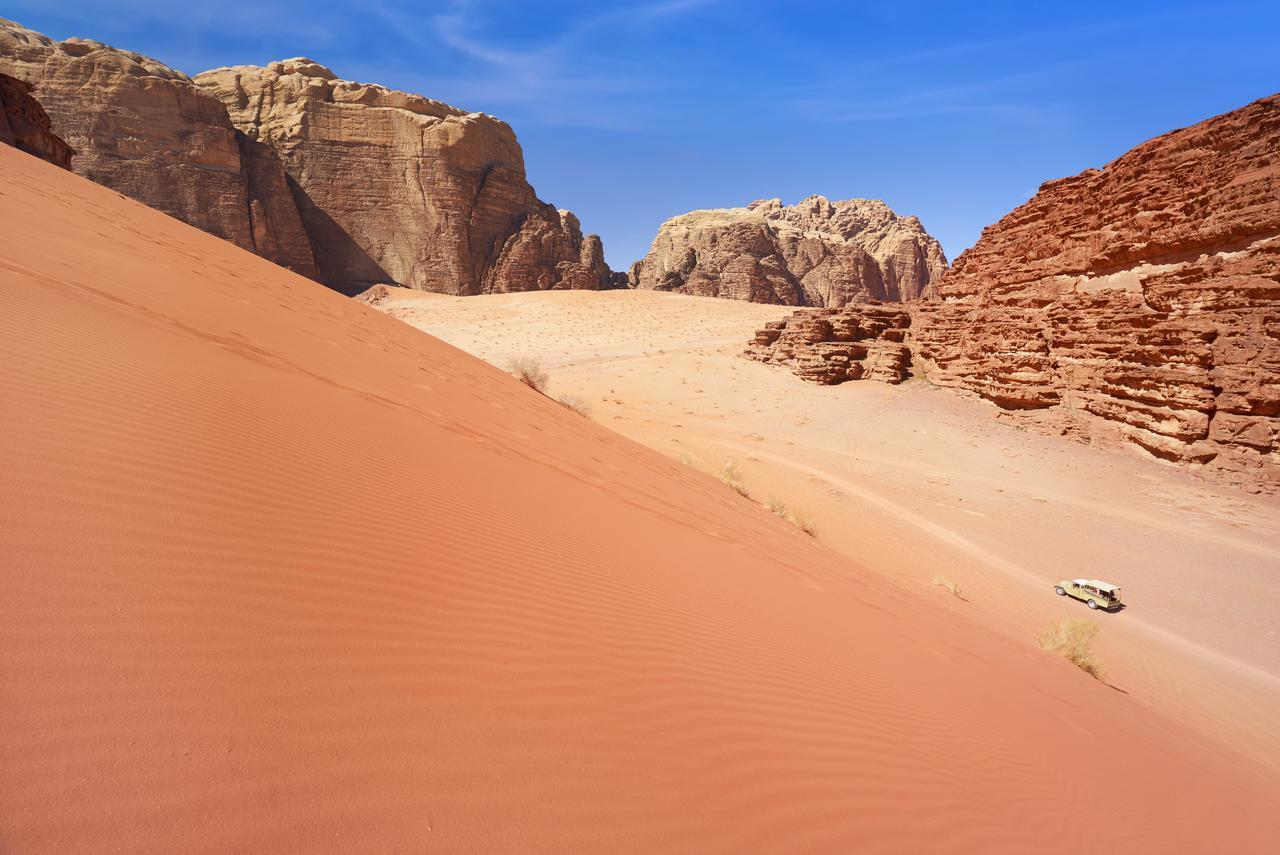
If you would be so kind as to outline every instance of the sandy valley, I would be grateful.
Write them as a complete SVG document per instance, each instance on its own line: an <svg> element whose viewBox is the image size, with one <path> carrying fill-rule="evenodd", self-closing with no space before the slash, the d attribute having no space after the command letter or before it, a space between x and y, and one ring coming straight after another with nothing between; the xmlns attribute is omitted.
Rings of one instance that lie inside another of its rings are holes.
<svg viewBox="0 0 1280 855"><path fill-rule="evenodd" d="M1258 81L1233 70L1170 87L1145 50L1098 68L1123 103L1095 104L1096 78L1045 80L1012 46L1048 46L1044 26L1007 28L965 9L939 28L940 9L913 9L906 38L875 37L874 15L821 14L787 39L800 11L777 4L647 3L579 9L322 10L298 27L230 4L194 22L144 3L104 23L92 9L29 9L40 31L0 18L0 853L813 853L1275 853L1280 771L1280 103L1261 57L1206 41L1195 16L1165 15L1196 31L1159 55L1248 60ZM218 63L203 73L62 31L78 20L167 55ZM955 71L984 52L1029 89L966 85ZM875 93L888 109L802 108L801 92ZM961 93L988 89L1010 109L983 110ZM949 65L892 88L931 55ZM746 97L735 108L729 78L735 55ZM529 172L515 125L534 128ZM594 123L603 108L647 129ZM1121 23L1083 9L1081 25Z"/></svg>
<svg viewBox="0 0 1280 855"><path fill-rule="evenodd" d="M902 586L922 591L1028 645L1057 616L1082 616L1083 604L1055 597L1051 586L1061 578L1100 577L1122 584L1129 609L1101 617L1100 648L1108 683L1139 701L1192 723L1222 747L1280 774L1280 516L1278 500L1214 485L1129 446L1088 446L1030 432L998 419L995 406L912 380L898 387L866 381L825 388L805 383L784 370L743 359L740 354L755 328L789 314L789 308L643 291L493 295L462 299L391 288L379 308L501 367L517 357L537 357L550 376L549 395L581 397L596 421L713 475L732 462L753 498L763 503L771 498L810 517L819 540ZM936 583L946 580L961 588L958 598Z"/></svg>

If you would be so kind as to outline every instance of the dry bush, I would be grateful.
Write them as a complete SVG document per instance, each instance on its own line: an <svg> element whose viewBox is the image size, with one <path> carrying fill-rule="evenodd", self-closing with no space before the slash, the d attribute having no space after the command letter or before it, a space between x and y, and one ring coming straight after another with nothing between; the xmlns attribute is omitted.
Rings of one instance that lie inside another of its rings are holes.
<svg viewBox="0 0 1280 855"><path fill-rule="evenodd" d="M946 577L939 574L933 577L932 584L948 591L959 598L962 594L962 590L959 585Z"/></svg>
<svg viewBox="0 0 1280 855"><path fill-rule="evenodd" d="M564 406L585 417L589 417L591 412L590 405L583 399L577 396L571 395L565 395L558 398L558 402Z"/></svg>
<svg viewBox="0 0 1280 855"><path fill-rule="evenodd" d="M766 502L766 507L771 513L784 518L787 516L787 509L785 505L781 500L774 496L770 496Z"/></svg>
<svg viewBox="0 0 1280 855"><path fill-rule="evenodd" d="M742 479L742 473L734 460L728 460L723 465L719 474L719 479L727 486L743 497L750 498L749 493Z"/></svg>
<svg viewBox="0 0 1280 855"><path fill-rule="evenodd" d="M549 374L542 368L538 359L531 357L512 358L508 363L508 371L526 385L539 392L544 394L549 382Z"/></svg>
<svg viewBox="0 0 1280 855"><path fill-rule="evenodd" d="M816 531L812 517L807 512L796 510L791 510L788 515L788 519L797 527L806 534L810 536L816 536Z"/></svg>
<svg viewBox="0 0 1280 855"><path fill-rule="evenodd" d="M1058 653L1095 678L1101 679L1102 670L1093 648L1100 628L1096 622L1085 619L1064 618L1053 625L1039 637L1039 644L1043 649Z"/></svg>

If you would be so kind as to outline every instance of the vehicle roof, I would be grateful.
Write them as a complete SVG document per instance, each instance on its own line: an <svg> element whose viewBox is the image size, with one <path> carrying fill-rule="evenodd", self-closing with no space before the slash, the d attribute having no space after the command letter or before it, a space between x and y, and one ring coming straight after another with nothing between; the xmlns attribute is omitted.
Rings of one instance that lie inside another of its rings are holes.
<svg viewBox="0 0 1280 855"><path fill-rule="evenodd" d="M1084 579L1076 579L1072 581L1079 585L1088 585L1104 591L1112 591L1116 590L1120 587L1104 581L1093 579L1094 580Z"/></svg>

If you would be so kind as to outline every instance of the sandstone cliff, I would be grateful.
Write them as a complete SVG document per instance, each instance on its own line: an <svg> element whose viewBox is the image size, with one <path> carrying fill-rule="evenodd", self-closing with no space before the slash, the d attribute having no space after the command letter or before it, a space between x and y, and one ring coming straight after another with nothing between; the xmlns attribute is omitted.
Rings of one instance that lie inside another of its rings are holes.
<svg viewBox="0 0 1280 855"><path fill-rule="evenodd" d="M928 295L947 266L941 247L914 217L900 217L882 202L871 200L832 201L814 195L793 206L783 206L779 200L758 201L744 208L696 211L673 218L662 225L649 253L631 269L631 286L701 295L798 306L837 307L863 300L912 301Z"/></svg>
<svg viewBox="0 0 1280 855"><path fill-rule="evenodd" d="M351 294L379 281L454 294L558 288L602 288L616 285L596 236L583 236L576 218L538 200L525 178L522 152L509 126L489 116L468 113L421 96L340 80L326 68L305 59L211 71L193 79L148 57L78 38L59 42L0 18L0 71L31 84L61 137L78 151L73 168L80 174L298 272Z"/></svg>
<svg viewBox="0 0 1280 855"><path fill-rule="evenodd" d="M896 384L907 378L911 362L910 351L904 342L912 317L906 309L882 305L868 304L840 308L800 309L784 320L771 322L757 332L744 355L762 362L786 366L803 379L824 384L838 384L849 380L870 379Z"/></svg>
<svg viewBox="0 0 1280 855"><path fill-rule="evenodd" d="M962 254L939 287L941 303L916 307L913 335L916 359L933 383L971 390L1010 410L1032 414L1032 420L1086 436L1106 424L1158 457L1202 464L1242 483L1280 486L1280 153L1280 96L1272 96L1233 112L1147 142L1100 169L1044 184L1031 200L985 231L976 246Z"/></svg>
<svg viewBox="0 0 1280 855"><path fill-rule="evenodd" d="M360 290L379 281L452 294L560 288L601 288L609 279L598 238L584 239L576 219L539 201L525 178L522 152L509 125L492 117L465 111L416 95L339 79L328 69L303 57L266 65L217 69L198 75L194 82L223 102L235 126L256 144L267 147L285 165L315 256L321 281L343 290Z"/></svg>
<svg viewBox="0 0 1280 855"><path fill-rule="evenodd" d="M31 94L32 86L9 75L0 74L0 143L7 144L66 169L71 169L72 148L63 140L53 133L50 119L39 103Z"/></svg>
<svg viewBox="0 0 1280 855"><path fill-rule="evenodd" d="M305 275L316 275L309 248L291 201L280 204L272 188L283 185L283 170L263 159L253 171L245 167L244 141L231 125L222 104L185 75L150 58L95 42L74 38L59 42L0 18L0 71L28 82L53 121L55 131L77 150L73 171Z"/></svg>

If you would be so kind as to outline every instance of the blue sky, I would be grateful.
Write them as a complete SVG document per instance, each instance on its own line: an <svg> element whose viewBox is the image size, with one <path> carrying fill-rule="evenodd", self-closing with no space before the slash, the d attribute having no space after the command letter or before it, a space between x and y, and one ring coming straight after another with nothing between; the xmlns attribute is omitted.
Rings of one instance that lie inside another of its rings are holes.
<svg viewBox="0 0 1280 855"><path fill-rule="evenodd" d="M953 258L976 240L982 228L1031 196L1041 182L1103 164L1149 137L1232 109L1280 89L1280 3L928 3L848 3L771 0L654 0L626 3L365 0L361 3L222 0L216 3L6 0L0 14L57 38L82 35L148 54L189 73L227 64L257 64L306 54L345 77L416 91L467 109L493 113L513 124L524 147L529 177L543 199L578 213L586 230L602 234L610 264L621 270L645 252L661 220L693 208L731 206L775 195L790 203L809 195L882 198L900 213L917 214Z"/></svg>

